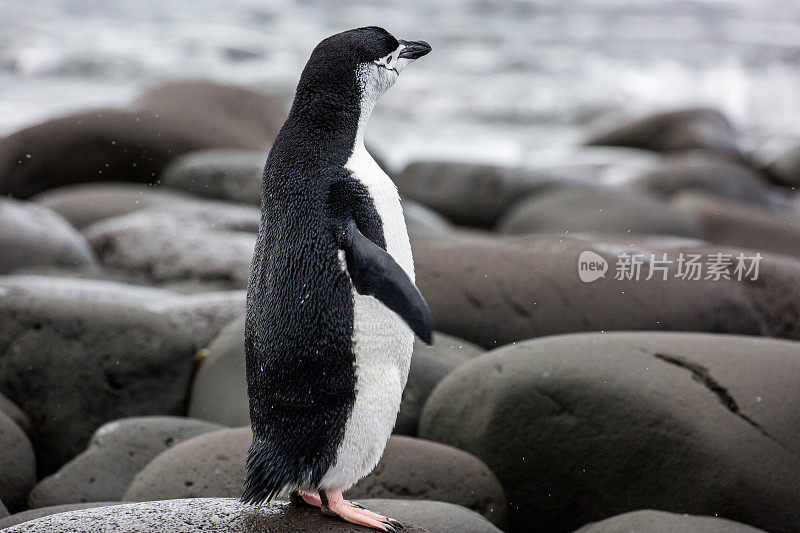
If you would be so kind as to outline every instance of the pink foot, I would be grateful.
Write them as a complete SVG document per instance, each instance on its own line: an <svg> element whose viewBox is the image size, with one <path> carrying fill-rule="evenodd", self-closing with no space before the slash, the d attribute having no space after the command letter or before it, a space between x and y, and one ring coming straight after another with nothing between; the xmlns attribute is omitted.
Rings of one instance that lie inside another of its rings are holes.
<svg viewBox="0 0 800 533"><path fill-rule="evenodd" d="M292 503L300 505L305 504L315 507L321 507L322 502L318 494L298 490L290 494L290 500Z"/></svg>
<svg viewBox="0 0 800 533"><path fill-rule="evenodd" d="M345 521L373 528L377 530L392 533L396 533L404 527L397 521L378 514L365 509L359 505L344 499L341 491L321 491L320 496L323 512L334 515Z"/></svg>

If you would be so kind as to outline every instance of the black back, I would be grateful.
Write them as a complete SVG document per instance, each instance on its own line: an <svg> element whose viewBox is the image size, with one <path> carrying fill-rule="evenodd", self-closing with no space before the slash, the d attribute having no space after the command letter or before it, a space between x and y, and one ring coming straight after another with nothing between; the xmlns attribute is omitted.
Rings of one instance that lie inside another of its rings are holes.
<svg viewBox="0 0 800 533"><path fill-rule="evenodd" d="M291 111L270 152L263 176L261 223L248 288L245 346L250 412L254 438L248 457L246 487L242 500L253 504L268 500L287 486L315 486L333 462L355 399L355 359L352 348L353 310L352 284L340 267L337 243L348 219L355 219L366 236L385 250L381 221L367 192L343 167L352 152L359 118L360 89L356 77L357 64L382 57L398 47L397 41L382 28L363 28L331 36L318 44L302 74Z"/></svg>

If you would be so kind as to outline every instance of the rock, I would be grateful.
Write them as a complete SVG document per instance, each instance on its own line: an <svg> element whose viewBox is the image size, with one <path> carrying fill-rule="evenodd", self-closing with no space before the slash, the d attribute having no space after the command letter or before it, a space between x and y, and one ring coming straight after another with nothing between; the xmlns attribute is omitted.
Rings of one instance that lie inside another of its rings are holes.
<svg viewBox="0 0 800 533"><path fill-rule="evenodd" d="M77 503L32 509L20 512L0 520L0 530L4 530L13 526L47 516L70 511L123 504L125 502L92 502L88 503Z"/></svg>
<svg viewBox="0 0 800 533"><path fill-rule="evenodd" d="M50 210L32 203L0 198L0 275L29 267L50 265L68 267L90 266L97 264L97 259L84 238L61 217Z"/></svg>
<svg viewBox="0 0 800 533"><path fill-rule="evenodd" d="M420 424L420 436L459 447L479 457L499 476L509 501L509 531L569 531L590 521L633 510L653 508L692 514L713 515L752 524L770 531L793 531L800 527L800 456L798 452L797 379L800 375L797 343L770 339L702 334L626 332L558 336L523 342L495 350L453 371L437 386L426 405Z"/></svg>
<svg viewBox="0 0 800 533"><path fill-rule="evenodd" d="M570 183L576 186L574 180L567 180L539 171L527 169L458 163L434 162L416 162L408 165L395 180L400 194L409 199L420 203L438 212L456 224L479 227L491 227L510 206L521 198L529 194Z"/></svg>
<svg viewBox="0 0 800 533"><path fill-rule="evenodd" d="M709 242L785 255L800 258L800 215L790 211L775 211L737 203L699 194L688 193L679 195L673 200L672 205L676 211L686 217L699 220L703 229L699 235Z"/></svg>
<svg viewBox="0 0 800 533"><path fill-rule="evenodd" d="M29 275L0 276L0 294L3 288L12 290L20 296L32 299L46 299L50 297L108 303L145 309L160 314L173 323L184 327L196 346L206 346L231 320L244 313L246 296L245 291L222 291L188 295L183 295L161 289L106 280L93 280L64 277Z"/></svg>
<svg viewBox="0 0 800 533"><path fill-rule="evenodd" d="M768 164L765 170L767 174L773 181L779 185L790 187L796 187L800 186L800 144L776 158Z"/></svg>
<svg viewBox="0 0 800 533"><path fill-rule="evenodd" d="M780 206L784 201L779 195L768 188L762 175L748 167L723 158L699 153L690 153L664 157L662 164L650 170L633 174L624 186L634 191L652 194L667 199L678 193L689 191L713 195L728 199L755 205L770 206Z"/></svg>
<svg viewBox="0 0 800 533"><path fill-rule="evenodd" d="M97 221L147 209L174 209L177 204L191 203L194 199L182 193L150 185L130 183L117 183L109 182L72 185L46 191L36 195L31 199L36 203L52 210L61 215L75 227L81 229Z"/></svg>
<svg viewBox="0 0 800 533"><path fill-rule="evenodd" d="M141 211L95 223L84 229L84 233L106 267L126 274L140 276L144 281L155 284L186 280L217 283L228 289L242 289L246 287L261 212L253 207L211 202L202 209L195 208L166 211Z"/></svg>
<svg viewBox="0 0 800 533"><path fill-rule="evenodd" d="M95 429L105 422L127 416L148 415L180 415L184 413L197 348L191 332L165 314L148 309L141 300L154 289L137 290L120 284L52 278L52 289L36 278L28 285L24 276L0 280L0 390L32 416L35 426L33 442L38 455L41 474L49 474L82 450ZM111 286L115 289L91 298L92 287Z"/></svg>
<svg viewBox="0 0 800 533"><path fill-rule="evenodd" d="M0 412L0 501L12 511L22 510L27 493L36 481L36 463L32 446L27 436L15 422L3 412Z"/></svg>
<svg viewBox="0 0 800 533"><path fill-rule="evenodd" d="M434 336L434 345L428 346L416 338L407 382L403 392L400 409L393 432L402 435L416 436L419 417L425 402L430 393L438 382L455 367L481 354L484 350L472 344L450 336L436 332Z"/></svg>
<svg viewBox="0 0 800 533"><path fill-rule="evenodd" d="M586 141L586 145L624 146L664 152L698 149L712 151L732 156L738 156L740 152L738 146L738 133L725 115L715 109L703 108L690 108L656 113L651 115L629 121L620 125L599 125Z"/></svg>
<svg viewBox="0 0 800 533"><path fill-rule="evenodd" d="M242 88L203 81L187 81L168 84L148 90L129 109L98 109L51 120L24 129L0 140L0 195L27 198L41 191L75 183L109 180L152 183L169 160L188 151L219 147L259 149L271 142L286 115L286 101L282 98L260 94Z"/></svg>
<svg viewBox="0 0 800 533"><path fill-rule="evenodd" d="M514 240L478 237L425 242L414 247L417 284L429 303L437 329L487 348L540 336L585 331L646 330L698 331L771 336L800 340L800 262L762 253L756 281L751 274L738 281L731 265L723 269L731 279L682 279L678 272L680 254L699 254L706 278L713 254L728 254L732 263L739 253L745 254L745 266L752 266L754 254L739 250L639 237L538 236ZM608 268L604 276L589 283L581 281L578 275L579 258L584 251L596 253ZM639 279L616 279L626 254L644 254L638 257L643 263ZM665 273L654 269L652 279L647 280L651 253L659 261L665 253L669 262Z"/></svg>
<svg viewBox="0 0 800 533"><path fill-rule="evenodd" d="M624 531L669 531L691 533L758 533L763 531L748 525L733 521L709 516L693 516L654 510L643 510L626 513L587 525L575 531L575 533L614 533Z"/></svg>
<svg viewBox="0 0 800 533"><path fill-rule="evenodd" d="M321 531L336 533L366 533L373 530L346 523L324 515L317 510L277 501L260 507L246 506L233 499L208 498L204 499L172 500L116 505L112 507L88 509L52 515L8 528L7 533L60 531L65 533L90 531L111 533L123 530L130 533L159 532L182 533L248 533L279 532L283 533ZM440 502L377 500L363 500L359 502L376 512L385 513L404 523L404 533L415 533L427 531L439 533L461 533L465 531L477 533L491 533L500 531L478 514L454 505Z"/></svg>
<svg viewBox="0 0 800 533"><path fill-rule="evenodd" d="M407 229L412 239L417 236L443 235L451 231L451 226L445 218L433 210L426 207L416 202L406 199L401 199L402 208Z"/></svg>
<svg viewBox="0 0 800 533"><path fill-rule="evenodd" d="M250 425L244 350L244 314L221 331L208 348L201 351L202 361L195 375L189 406L189 416L234 427ZM415 342L409 378L403 394L403 400L394 432L415 436L419 413L426 398L437 382L454 367L481 353L482 349L468 342L437 332L434 337L434 345L430 347L419 341Z"/></svg>
<svg viewBox="0 0 800 533"><path fill-rule="evenodd" d="M232 429L225 429L205 434L183 442L159 454L137 473L124 493L123 500L130 501L141 501L183 498L210 497L240 497L243 489L247 451L252 441L252 434L249 426Z"/></svg>
<svg viewBox="0 0 800 533"><path fill-rule="evenodd" d="M505 527L507 508L506 499L499 481L489 468L474 456L451 447L420 439L395 435L388 442L383 458L373 472L359 482L345 494L348 499L379 498L396 498L441 501L457 504L479 513L499 527Z"/></svg>
<svg viewBox="0 0 800 533"><path fill-rule="evenodd" d="M516 204L501 218L496 227L499 232L508 234L535 233L617 232L624 234L628 232L697 236L701 233L699 223L690 216L675 212L665 203L645 195L630 194L616 188L600 188L590 191L565 187L533 196Z"/></svg>
<svg viewBox="0 0 800 533"><path fill-rule="evenodd" d="M267 156L268 150L252 151L228 149L214 149L187 153L173 160L161 173L161 180L165 186L192 193L198 196L261 206L261 196L262 176Z"/></svg>
<svg viewBox="0 0 800 533"><path fill-rule="evenodd" d="M14 421L14 423L22 429L27 435L31 436L33 426L30 418L27 413L26 413L4 395L0 393L0 412L2 412Z"/></svg>
<svg viewBox="0 0 800 533"><path fill-rule="evenodd" d="M234 427L239 426L246 426L250 424L244 349L244 327L245 317L241 316L226 327L202 353L203 358L194 378L188 412L191 417L210 421Z"/></svg>
<svg viewBox="0 0 800 533"><path fill-rule="evenodd" d="M62 504L120 500L133 477L156 456L163 451L185 440L206 432L222 429L220 425L188 418L155 416L126 418L104 424L93 435L86 450L66 464L57 472L39 482L29 494L28 503L31 508L48 507Z"/></svg>
<svg viewBox="0 0 800 533"><path fill-rule="evenodd" d="M0 500L0 524L2 523L2 519L3 519L9 516L9 513L7 509L2 502L2 500ZM3 525L0 525L0 529L2 529Z"/></svg>
<svg viewBox="0 0 800 533"><path fill-rule="evenodd" d="M362 480L346 494L356 498L374 497L417 498L451 502L472 507L498 523L503 523L505 515L502 491L491 472L472 456L462 455L460 451L407 437L392 436L385 453L374 472ZM123 500L139 501L203 497L239 497L243 491L245 461L252 438L249 426L211 432L186 441L161 453L136 475L124 495Z"/></svg>

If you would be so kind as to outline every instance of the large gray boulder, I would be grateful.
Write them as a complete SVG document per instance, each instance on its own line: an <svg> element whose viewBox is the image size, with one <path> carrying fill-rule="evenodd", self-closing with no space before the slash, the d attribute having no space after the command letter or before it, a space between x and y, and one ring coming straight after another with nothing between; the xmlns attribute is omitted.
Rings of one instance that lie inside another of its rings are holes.
<svg viewBox="0 0 800 533"><path fill-rule="evenodd" d="M71 184L112 180L146 183L155 183L160 171L173 157L189 151L218 147L260 149L270 143L286 117L287 99L206 81L179 81L146 90L131 106L121 109L98 109L51 120L26 128L0 140L0 195L27 198L41 191Z"/></svg>
<svg viewBox="0 0 800 533"><path fill-rule="evenodd" d="M79 233L60 216L47 208L31 203L0 197L0 274L5 274L31 267L50 266L73 268L89 267L97 264L97 259L83 236Z"/></svg>
<svg viewBox="0 0 800 533"><path fill-rule="evenodd" d="M800 185L800 144L779 156L769 163L765 170L768 176L777 184L794 188Z"/></svg>
<svg viewBox="0 0 800 533"><path fill-rule="evenodd" d="M687 193L676 196L672 202L673 209L687 218L698 220L702 227L701 237L709 242L785 255L800 258L800 214L789 210L776 211L738 203L700 194Z"/></svg>
<svg viewBox="0 0 800 533"><path fill-rule="evenodd" d="M151 185L120 182L107 182L70 185L45 191L34 196L31 200L36 203L54 211L63 217L76 228L81 229L97 221L143 210L170 210L187 203L193 205L209 205L181 192Z"/></svg>
<svg viewBox="0 0 800 533"><path fill-rule="evenodd" d="M137 473L161 452L185 440L207 432L222 429L220 425L188 418L156 416L152 417L131 417L107 423L100 427L93 435L86 450L64 465L55 473L41 480L30 493L28 499L29 508L36 508L75 503L121 500L126 488Z"/></svg>
<svg viewBox="0 0 800 533"><path fill-rule="evenodd" d="M376 469L346 493L347 497L358 498L379 497L444 501L458 504L476 510L497 524L504 524L506 513L505 498L497 480L490 470L474 457L451 447L408 437L392 436ZM206 433L177 445L161 453L136 475L124 495L124 500L137 501L201 497L238 497L242 493L245 473L244 469L247 453L252 437L249 426Z"/></svg>
<svg viewBox="0 0 800 533"><path fill-rule="evenodd" d="M462 448L483 459L500 478L510 503L510 531L570 531L585 523L632 510L653 508L682 513L718 516L755 525L769 531L795 531L800 525L800 436L796 406L800 396L796 384L800 376L800 349L795 341L718 335L643 332L639 333L599 333L557 336L518 343L493 351L453 371L438 385L427 402L420 424L420 436Z"/></svg>
<svg viewBox="0 0 800 533"><path fill-rule="evenodd" d="M568 180L543 171L521 168L463 163L426 161L410 163L394 180L401 195L435 210L454 223L478 227L491 227L512 204L529 194L561 186L566 183L576 186L576 180Z"/></svg>
<svg viewBox="0 0 800 533"><path fill-rule="evenodd" d="M217 288L242 289L246 287L261 212L255 207L207 201L202 204L196 203L183 209L180 204L173 209L145 210L100 221L83 229L85 235L103 263L107 268L140 278L145 282L162 285L171 282L187 280L217 284Z"/></svg>
<svg viewBox="0 0 800 533"><path fill-rule="evenodd" d="M565 187L533 196L516 204L498 222L496 229L503 233L513 234L530 233L590 233L594 232L643 233L665 234L696 237L701 233L700 224L692 217L675 211L666 203L650 196L625 192L622 188L596 188L592 190Z"/></svg>
<svg viewBox="0 0 800 533"><path fill-rule="evenodd" d="M109 506L122 504L125 502L90 502L86 503L78 503L58 505L31 509L13 514L0 520L0 530L4 530L12 526L55 514L78 510Z"/></svg>
<svg viewBox="0 0 800 533"><path fill-rule="evenodd" d="M92 433L105 422L127 416L148 415L183 415L198 346L191 330L165 313L150 309L145 302L150 295L163 293L154 289L139 289L115 283L54 278L48 283L41 278L23 276L0 280L0 391L21 407L34 421L33 443L39 459L40 473L49 474L84 449ZM108 291L98 290L98 286L107 287Z"/></svg>
<svg viewBox="0 0 800 533"><path fill-rule="evenodd" d="M261 206L262 175L267 157L268 149L255 151L230 149L213 149L200 151L190 152L172 160L163 170L160 177L163 184L167 187L184 191L203 197Z"/></svg>
<svg viewBox="0 0 800 533"><path fill-rule="evenodd" d="M731 156L739 156L738 133L725 115L715 109L705 108L688 108L660 112L620 123L611 123L606 119L596 126L585 142L588 145L623 146L666 152L698 149L718 152Z"/></svg>
<svg viewBox="0 0 800 533"><path fill-rule="evenodd" d="M585 331L642 330L700 331L771 336L800 340L800 262L778 256L762 255L756 280L750 275L738 280L734 271L738 253L745 254L745 265L751 267L753 252L643 236L543 236L512 239L478 237L426 241L413 246L418 285L429 303L437 329L487 348L545 335ZM705 279L709 269L705 266L700 280L682 276L678 259L681 254L700 254L700 263L711 263L713 254L730 254L732 264L723 269L729 279ZM581 254L588 251L596 255L608 266L604 276L587 282L581 280L578 270ZM619 264L625 262L625 254L642 254L639 258L642 264L638 281L633 271L620 269ZM654 269L649 279L651 254L659 261L666 253L669 264L664 272ZM616 279L619 272L633 276Z"/></svg>
<svg viewBox="0 0 800 533"><path fill-rule="evenodd" d="M103 533L116 533L122 530L131 533L257 533L270 532L293 533L320 531L335 533L363 533L370 530L323 515L319 510L296 506L283 502L276 502L259 507L246 506L233 499L205 498L148 502L92 508L51 515L8 528L7 533L33 533L58 531L64 533L82 533L88 531ZM477 533L500 533L499 529L476 513L452 504L440 502L385 500L360 500L365 507L396 519L404 524L403 532L460 533L467 531Z"/></svg>
<svg viewBox="0 0 800 533"><path fill-rule="evenodd" d="M33 448L27 436L19 426L9 417L4 413L0 411L0 511L5 506L13 512L24 508L27 493L36 481L36 463Z"/></svg>
<svg viewBox="0 0 800 533"><path fill-rule="evenodd" d="M763 533L763 530L744 524L720 518L708 516L697 516L653 510L644 510L626 513L586 525L575 531L575 533L597 533L640 532L653 532L657 531L681 533Z"/></svg>

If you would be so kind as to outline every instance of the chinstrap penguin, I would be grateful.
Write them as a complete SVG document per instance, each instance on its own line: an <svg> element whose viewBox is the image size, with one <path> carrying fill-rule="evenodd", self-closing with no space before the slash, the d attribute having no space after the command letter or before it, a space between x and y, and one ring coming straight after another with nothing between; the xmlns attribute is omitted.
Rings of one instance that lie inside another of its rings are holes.
<svg viewBox="0 0 800 533"><path fill-rule="evenodd" d="M397 189L364 148L364 129L376 101L396 80L403 68L432 49L423 41L399 41L381 27L366 27L340 33L323 40L314 50L302 73L288 118L273 143L263 175L261 223L248 286L245 349L253 441L248 454L243 502L257 504L288 493L293 502L316 506L347 521L391 532L403 527L396 521L369 511L344 499L341 494L376 467L392 431L408 373L415 334L430 344L432 331L431 311L415 285L411 250Z"/></svg>

